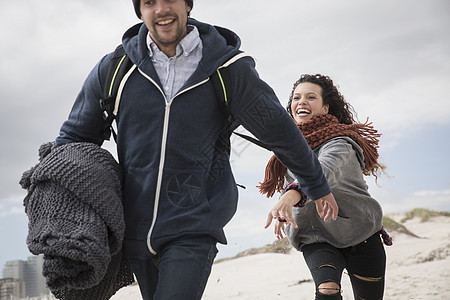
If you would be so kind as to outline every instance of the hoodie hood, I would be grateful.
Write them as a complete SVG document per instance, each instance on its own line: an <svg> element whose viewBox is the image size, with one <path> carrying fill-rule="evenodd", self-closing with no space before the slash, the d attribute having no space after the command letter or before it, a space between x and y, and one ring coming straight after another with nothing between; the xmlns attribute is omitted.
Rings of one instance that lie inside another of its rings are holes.
<svg viewBox="0 0 450 300"><path fill-rule="evenodd" d="M364 153L362 149L354 140L349 137L345 136L341 136L336 139L342 139L346 141L351 144L356 153L357 159L362 169L363 167L364 169L365 165Z"/></svg>
<svg viewBox="0 0 450 300"><path fill-rule="evenodd" d="M239 49L241 45L240 38L233 32L224 28L203 23L191 18L190 17L187 24L197 27L203 44L203 56L199 66L205 70L207 77L226 61L240 52ZM148 48L146 44L146 39L149 32L144 23L139 23L127 30L123 36L122 43L126 52L129 56L131 60L135 64L140 68L151 60L148 54Z"/></svg>

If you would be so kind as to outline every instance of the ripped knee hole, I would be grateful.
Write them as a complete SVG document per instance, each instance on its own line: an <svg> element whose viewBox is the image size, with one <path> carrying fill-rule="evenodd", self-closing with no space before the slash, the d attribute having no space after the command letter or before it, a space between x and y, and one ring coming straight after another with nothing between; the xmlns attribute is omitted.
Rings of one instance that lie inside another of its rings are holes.
<svg viewBox="0 0 450 300"><path fill-rule="evenodd" d="M325 264L318 266L317 269L320 269L325 267L329 267L337 270L337 269L334 265L330 264Z"/></svg>
<svg viewBox="0 0 450 300"><path fill-rule="evenodd" d="M317 288L318 292L322 294L327 294L331 295L332 294L336 294L341 292L340 287L336 282L323 282L325 283L321 283Z"/></svg>
<svg viewBox="0 0 450 300"><path fill-rule="evenodd" d="M354 277L361 280L366 281L373 282L377 282L383 280L383 277L365 277L355 274L353 274Z"/></svg>

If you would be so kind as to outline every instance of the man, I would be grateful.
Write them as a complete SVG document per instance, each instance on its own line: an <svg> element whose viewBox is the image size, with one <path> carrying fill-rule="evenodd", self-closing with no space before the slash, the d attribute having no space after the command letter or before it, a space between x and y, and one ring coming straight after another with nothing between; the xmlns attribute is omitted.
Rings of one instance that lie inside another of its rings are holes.
<svg viewBox="0 0 450 300"><path fill-rule="evenodd" d="M143 299L201 299L217 251L215 243L226 243L223 228L236 212L238 193L230 167L228 153L218 146L226 126L223 110L216 98L214 87L209 78L219 67L241 52L239 37L229 30L208 25L189 18L193 5L193 0L133 0L134 10L143 23L133 26L124 34L122 42L124 49L137 68L131 73L123 89L117 119L117 146L119 161L124 170L124 209L126 226L124 250L138 281ZM231 79L228 91L232 100L230 110L236 119L231 129L242 125L273 150L281 161L299 177L299 181L310 198L316 200L318 212L326 220L337 217L337 207L319 163L290 117L280 104L272 89L258 77L252 58L244 57L228 65ZM63 125L56 141L58 145L73 142L103 143L103 120L98 101L102 96L103 87L111 54L102 59L88 76L67 120ZM293 223L291 208L281 208L272 211L272 218L282 217Z"/></svg>

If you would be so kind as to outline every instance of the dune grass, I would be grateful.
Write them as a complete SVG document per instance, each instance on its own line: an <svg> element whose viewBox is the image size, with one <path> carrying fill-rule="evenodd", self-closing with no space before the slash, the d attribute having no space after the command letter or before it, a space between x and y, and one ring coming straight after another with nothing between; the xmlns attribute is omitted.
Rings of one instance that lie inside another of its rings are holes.
<svg viewBox="0 0 450 300"><path fill-rule="evenodd" d="M421 219L421 223L422 222L430 221L428 220L433 217L443 216L450 217L450 212L440 211L442 212L421 208L417 208L412 210L405 213L405 217L401 220L402 223L407 221L416 217Z"/></svg>
<svg viewBox="0 0 450 300"><path fill-rule="evenodd" d="M285 254L289 253L292 248L292 246L289 242L288 238L285 237L285 238L281 240L277 240L270 244L266 244L265 246L257 248L253 248L240 252L236 255L234 257L228 258L219 259L214 262L218 263L232 259L243 257L256 254L267 253L278 253Z"/></svg>
<svg viewBox="0 0 450 300"><path fill-rule="evenodd" d="M392 232L402 233L408 235L418 238L421 238L409 230L403 225L397 222L391 218L387 216L384 216L383 219L383 226L388 233L392 234Z"/></svg>
<svg viewBox="0 0 450 300"><path fill-rule="evenodd" d="M425 222L429 221L433 217L443 216L450 217L450 212L440 212L426 209L422 208L417 208L404 213L404 217L400 220L400 223L388 216L383 216L383 225L387 232L392 233L392 232L401 233L412 236L416 238L421 238L409 230L405 225L401 224L409 220L415 218L420 218L421 222ZM275 253L288 254L291 250L293 248L288 239L284 237L284 239L275 241L271 244L268 244L262 247L256 248L252 248L245 251L239 252L236 256L228 258L219 259L214 263L218 263L229 260L250 255L265 253Z"/></svg>

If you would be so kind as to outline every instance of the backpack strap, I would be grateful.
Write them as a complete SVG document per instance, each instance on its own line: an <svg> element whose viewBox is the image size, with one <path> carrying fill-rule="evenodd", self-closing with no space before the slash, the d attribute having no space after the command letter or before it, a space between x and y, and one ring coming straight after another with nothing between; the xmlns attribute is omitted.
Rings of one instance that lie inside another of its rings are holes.
<svg viewBox="0 0 450 300"><path fill-rule="evenodd" d="M231 114L229 104L230 104L227 91L227 86L230 87L229 80L229 69L225 67L221 69L217 69L215 73L209 77L214 86L214 89L216 93L216 97L222 109L223 114L226 120L226 128L219 137L219 139L216 143L215 147L219 154L226 150L229 155L231 152L231 145L230 138L232 133L231 126L235 119L233 115Z"/></svg>
<svg viewBox="0 0 450 300"><path fill-rule="evenodd" d="M117 136L112 126L112 124L115 118L115 113L117 113L118 101L117 100L120 87L123 87L123 80L126 76L134 64L131 61L123 48L121 43L115 50L110 61L104 86L103 93L103 97L100 101L100 105L103 111L103 117L105 121L104 128L103 137L105 140L109 140L112 132L115 141Z"/></svg>
<svg viewBox="0 0 450 300"><path fill-rule="evenodd" d="M117 135L112 125L118 110L120 101L121 91L126 81L136 67L130 59L123 48L122 43L116 47L109 65L103 91L103 98L99 100L105 122L103 133L103 139L110 140L111 132L115 141ZM224 115L227 121L226 129L220 138L216 146L220 152L226 150L230 155L231 149L231 145L230 138L233 133L231 127L235 119L230 110L231 94L227 92L227 87L230 87L230 74L228 66L243 57L252 57L244 53L240 53L233 57L217 69L215 73L209 77L215 88L217 98L220 104L223 109ZM272 150L263 143L252 137L244 134L233 132L238 136L259 146L270 151Z"/></svg>
<svg viewBox="0 0 450 300"><path fill-rule="evenodd" d="M226 129L224 131L216 144L216 147L219 152L226 151L229 155L231 151L231 145L230 138L233 133L238 136L252 143L269 151L273 151L269 147L260 141L248 135L235 132L231 129L235 118L231 112L230 108L231 100L231 93L229 93L230 87L230 72L228 66L243 57L249 57L249 54L241 53L228 60L225 64L218 68L214 74L210 76L210 78L214 86L217 98L223 110L224 116L227 121Z"/></svg>

